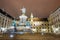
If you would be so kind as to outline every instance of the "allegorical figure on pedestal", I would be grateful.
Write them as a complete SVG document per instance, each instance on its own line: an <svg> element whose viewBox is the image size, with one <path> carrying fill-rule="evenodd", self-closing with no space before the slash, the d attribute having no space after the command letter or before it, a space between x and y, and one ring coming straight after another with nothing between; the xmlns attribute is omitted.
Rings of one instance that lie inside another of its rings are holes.
<svg viewBox="0 0 60 40"><path fill-rule="evenodd" d="M25 24L26 21L28 17L25 15L26 11L26 8L23 7L21 10L22 11L22 15L20 17L19 15L20 21L19 25L21 25Z"/></svg>

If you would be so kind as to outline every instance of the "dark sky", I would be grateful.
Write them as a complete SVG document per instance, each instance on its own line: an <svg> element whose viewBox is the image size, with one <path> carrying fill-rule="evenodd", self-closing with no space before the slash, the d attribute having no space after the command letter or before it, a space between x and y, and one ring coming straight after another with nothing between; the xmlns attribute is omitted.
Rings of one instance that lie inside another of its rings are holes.
<svg viewBox="0 0 60 40"><path fill-rule="evenodd" d="M14 17L17 17L21 15L21 10L20 9L24 6L27 10L26 15L29 16L30 16L31 12L33 13L35 17L45 18L49 16L49 14L50 14L59 7L60 7L60 0L0 0L0 8L4 9L7 13Z"/></svg>

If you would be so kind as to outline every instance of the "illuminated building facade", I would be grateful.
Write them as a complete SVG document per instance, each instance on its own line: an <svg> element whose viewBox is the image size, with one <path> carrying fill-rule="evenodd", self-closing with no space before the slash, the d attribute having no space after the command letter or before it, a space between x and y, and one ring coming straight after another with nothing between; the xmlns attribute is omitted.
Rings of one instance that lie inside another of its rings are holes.
<svg viewBox="0 0 60 40"><path fill-rule="evenodd" d="M0 27L7 27L11 26L11 25L13 18L14 17L12 17L8 14L2 10L0 8Z"/></svg>
<svg viewBox="0 0 60 40"><path fill-rule="evenodd" d="M58 8L58 9L51 14L50 14L48 19L49 21L49 27L51 27L52 32L56 33L60 32L60 8Z"/></svg>

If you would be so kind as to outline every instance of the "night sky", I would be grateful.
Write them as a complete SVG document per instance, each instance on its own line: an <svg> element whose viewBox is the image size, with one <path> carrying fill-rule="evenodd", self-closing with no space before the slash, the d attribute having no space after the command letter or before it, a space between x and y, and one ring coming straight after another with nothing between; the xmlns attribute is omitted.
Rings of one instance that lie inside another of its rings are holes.
<svg viewBox="0 0 60 40"><path fill-rule="evenodd" d="M9 14L14 17L17 17L21 15L21 10L19 9L23 8L23 5L25 7L27 11L26 10L26 15L29 16L30 16L31 12L33 13L34 17L45 18L47 18L49 15L50 14L55 10L60 7L60 0L0 0L0 8L3 9L5 10L3 11L5 11Z"/></svg>

